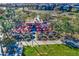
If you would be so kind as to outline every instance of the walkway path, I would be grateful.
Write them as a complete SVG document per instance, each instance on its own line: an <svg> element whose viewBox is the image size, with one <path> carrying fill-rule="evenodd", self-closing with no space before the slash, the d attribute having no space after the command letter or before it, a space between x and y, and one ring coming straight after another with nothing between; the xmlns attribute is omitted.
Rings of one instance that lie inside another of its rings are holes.
<svg viewBox="0 0 79 59"><path fill-rule="evenodd" d="M22 44L25 46L30 45L40 45L53 44L62 44L61 40L51 40L53 41L48 40L46 41L32 41L28 42L26 41L27 42L23 41L22 40Z"/></svg>

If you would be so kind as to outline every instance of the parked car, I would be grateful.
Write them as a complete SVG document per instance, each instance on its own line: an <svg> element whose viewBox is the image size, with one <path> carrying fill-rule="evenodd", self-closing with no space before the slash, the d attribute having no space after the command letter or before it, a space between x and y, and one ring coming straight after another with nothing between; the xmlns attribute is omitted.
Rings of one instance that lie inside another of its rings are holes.
<svg viewBox="0 0 79 59"><path fill-rule="evenodd" d="M67 12L71 11L72 7L71 5L67 4L63 4L59 5L59 10L62 11L67 11Z"/></svg>

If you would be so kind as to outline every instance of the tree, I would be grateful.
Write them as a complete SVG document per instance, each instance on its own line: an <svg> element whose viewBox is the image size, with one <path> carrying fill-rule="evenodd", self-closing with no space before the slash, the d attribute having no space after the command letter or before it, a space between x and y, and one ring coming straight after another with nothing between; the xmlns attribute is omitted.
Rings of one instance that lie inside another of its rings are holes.
<svg viewBox="0 0 79 59"><path fill-rule="evenodd" d="M62 32L73 33L73 27L70 23L69 20L71 20L67 17L65 16L61 18L56 21L54 25L56 31Z"/></svg>
<svg viewBox="0 0 79 59"><path fill-rule="evenodd" d="M78 32L79 34L79 20L77 15L75 18L74 18L70 21L72 26L73 26L73 30L74 32Z"/></svg>
<svg viewBox="0 0 79 59"><path fill-rule="evenodd" d="M5 31L7 31L13 27L12 23L10 21L6 20L2 23L2 25Z"/></svg>

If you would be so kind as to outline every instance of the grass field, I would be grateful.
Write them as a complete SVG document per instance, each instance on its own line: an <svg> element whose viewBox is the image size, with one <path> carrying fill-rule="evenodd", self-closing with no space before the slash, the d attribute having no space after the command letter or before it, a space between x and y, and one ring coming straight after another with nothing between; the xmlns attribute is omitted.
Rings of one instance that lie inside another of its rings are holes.
<svg viewBox="0 0 79 59"><path fill-rule="evenodd" d="M39 46L29 47L31 46L24 47L23 54L25 56L79 56L79 49L75 48L71 48L62 44L54 44L52 45L47 45L49 46L45 45L41 45L39 48Z"/></svg>

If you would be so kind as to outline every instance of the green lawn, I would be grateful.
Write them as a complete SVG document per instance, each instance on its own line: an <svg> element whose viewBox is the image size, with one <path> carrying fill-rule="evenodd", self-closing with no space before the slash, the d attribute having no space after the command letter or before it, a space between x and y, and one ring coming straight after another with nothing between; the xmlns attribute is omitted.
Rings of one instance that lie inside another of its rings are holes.
<svg viewBox="0 0 79 59"><path fill-rule="evenodd" d="M43 45L39 46L41 47L37 46L31 47L30 46L24 47L23 54L25 56L79 56L79 49L70 48L70 47L60 44L54 44L52 45L47 45L49 46Z"/></svg>

